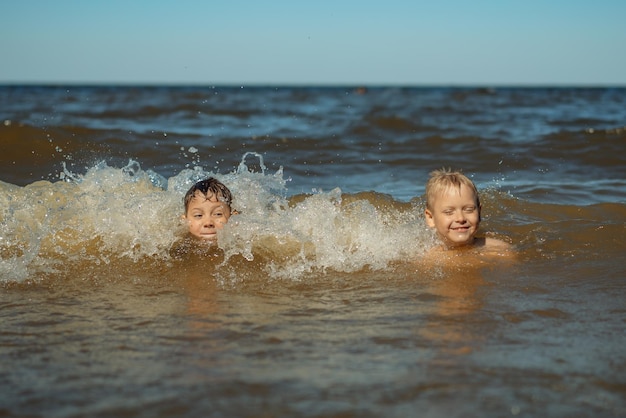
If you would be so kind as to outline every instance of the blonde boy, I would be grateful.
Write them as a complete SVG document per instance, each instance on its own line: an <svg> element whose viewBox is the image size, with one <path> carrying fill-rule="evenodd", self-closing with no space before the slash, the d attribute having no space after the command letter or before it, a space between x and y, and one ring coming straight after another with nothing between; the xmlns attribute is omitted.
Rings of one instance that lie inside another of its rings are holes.
<svg viewBox="0 0 626 418"><path fill-rule="evenodd" d="M426 186L426 202L425 216L427 225L435 230L442 243L443 249L477 248L489 250L505 250L509 248L509 244L493 238L475 237L481 221L481 206L477 189L473 182L460 172L441 169L432 172Z"/></svg>

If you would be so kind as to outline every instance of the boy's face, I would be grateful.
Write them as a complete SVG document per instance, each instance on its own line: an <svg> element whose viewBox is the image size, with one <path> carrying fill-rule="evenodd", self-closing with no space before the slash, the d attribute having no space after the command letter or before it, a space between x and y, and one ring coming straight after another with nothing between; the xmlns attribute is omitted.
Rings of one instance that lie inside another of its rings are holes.
<svg viewBox="0 0 626 418"><path fill-rule="evenodd" d="M455 247L472 244L480 222L480 208L477 204L477 198L473 190L465 185L461 185L461 189L452 186L437 196L430 209L425 209L425 215L428 226L435 229L446 246L451 247Z"/></svg>
<svg viewBox="0 0 626 418"><path fill-rule="evenodd" d="M210 240L215 241L217 238L217 230L222 229L227 222L231 214L229 206L224 202L219 199L219 197L209 192L206 196L199 191L196 191L188 206L186 214L184 216L188 223L189 231L193 236L203 240Z"/></svg>

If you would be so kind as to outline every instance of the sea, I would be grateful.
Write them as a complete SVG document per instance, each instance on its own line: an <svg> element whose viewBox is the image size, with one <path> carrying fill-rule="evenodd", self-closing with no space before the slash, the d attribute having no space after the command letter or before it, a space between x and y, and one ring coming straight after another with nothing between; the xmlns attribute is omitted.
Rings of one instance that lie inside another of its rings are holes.
<svg viewBox="0 0 626 418"><path fill-rule="evenodd" d="M226 86L74 85L0 85L0 417L625 417L626 409L626 87L511 86ZM425 184L433 169L461 170L477 184L483 209L479 234L510 243L514 255L482 258L471 252L451 252L444 261L429 258L438 240L424 222ZM207 177L215 177L231 189L237 213L219 233L217 246L189 241L183 218L183 195L193 183Z"/></svg>

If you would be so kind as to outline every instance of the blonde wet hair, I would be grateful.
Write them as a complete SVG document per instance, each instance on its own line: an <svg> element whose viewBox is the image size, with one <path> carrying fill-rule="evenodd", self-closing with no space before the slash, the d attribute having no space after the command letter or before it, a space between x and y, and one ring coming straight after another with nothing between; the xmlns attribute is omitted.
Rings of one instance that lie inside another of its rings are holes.
<svg viewBox="0 0 626 418"><path fill-rule="evenodd" d="M476 206L480 208L480 204L478 191L474 183L460 171L453 171L449 168L444 168L430 172L430 177L426 185L426 206L431 211L436 197L449 189L454 187L460 190L461 186L464 185L468 187L473 191L476 198Z"/></svg>

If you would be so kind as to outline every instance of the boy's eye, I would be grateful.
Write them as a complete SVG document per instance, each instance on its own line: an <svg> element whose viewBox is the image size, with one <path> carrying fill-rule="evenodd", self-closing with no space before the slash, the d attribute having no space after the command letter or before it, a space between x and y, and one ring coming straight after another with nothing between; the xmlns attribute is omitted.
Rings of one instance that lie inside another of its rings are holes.
<svg viewBox="0 0 626 418"><path fill-rule="evenodd" d="M445 215L452 215L454 212L451 210L447 210L443 212Z"/></svg>
<svg viewBox="0 0 626 418"><path fill-rule="evenodd" d="M471 213L475 211L475 207L467 207L466 209L465 207L465 212L467 213Z"/></svg>

